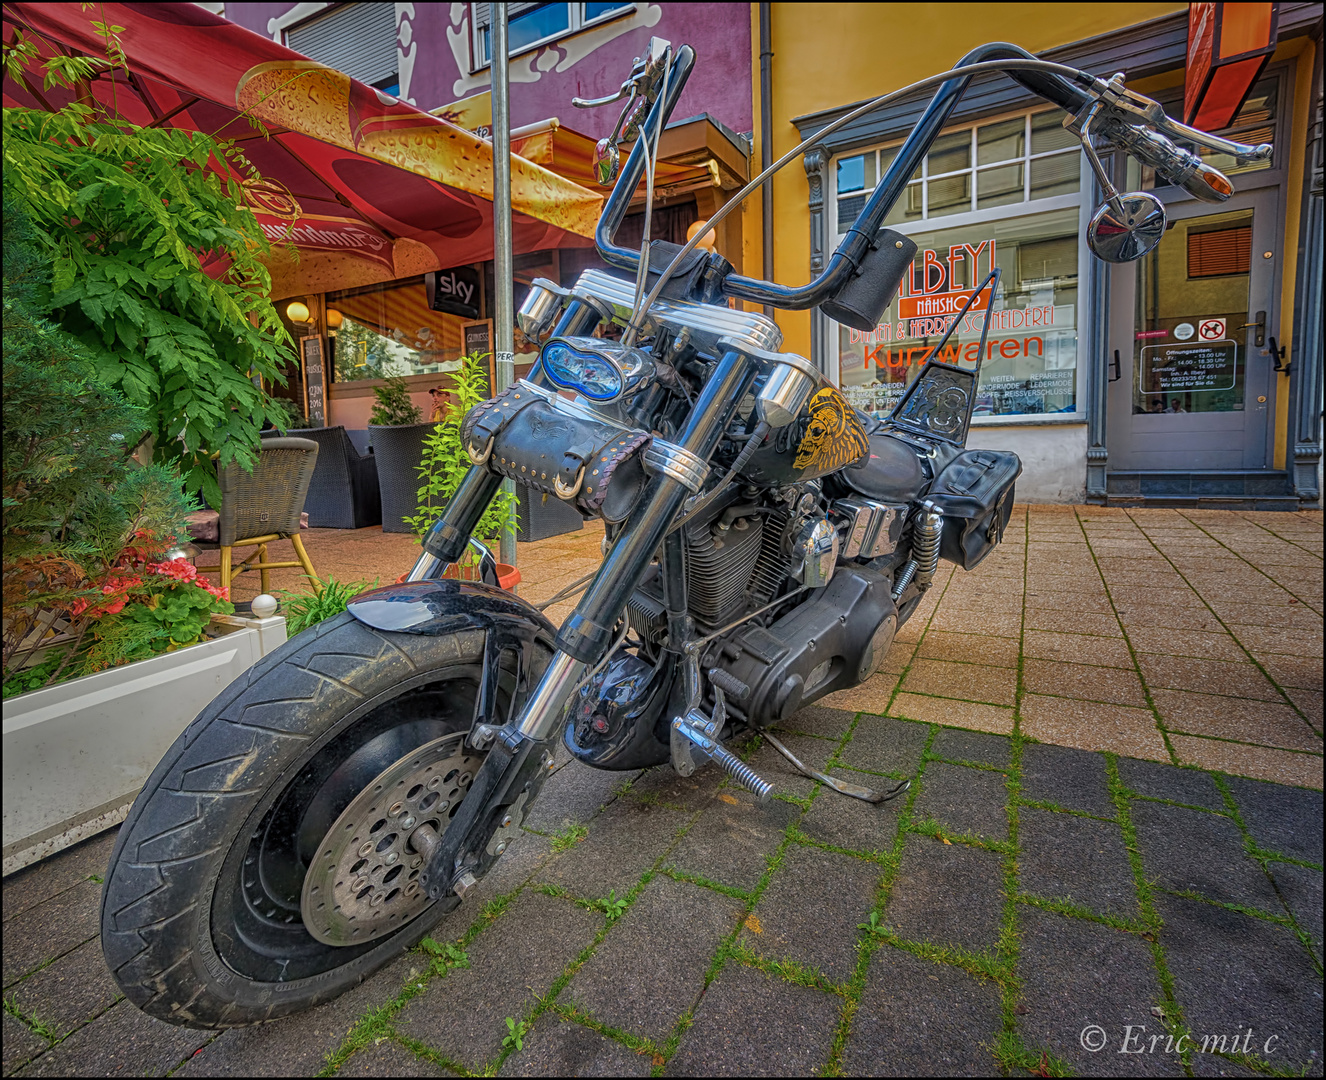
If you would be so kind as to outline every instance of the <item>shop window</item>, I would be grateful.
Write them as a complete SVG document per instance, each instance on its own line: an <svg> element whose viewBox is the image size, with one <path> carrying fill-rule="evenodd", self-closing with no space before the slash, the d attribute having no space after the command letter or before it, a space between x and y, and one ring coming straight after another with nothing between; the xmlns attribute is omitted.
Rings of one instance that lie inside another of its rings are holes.
<svg viewBox="0 0 1326 1080"><path fill-rule="evenodd" d="M968 312L945 347L941 359L970 368L981 362L975 415L991 417L1073 413L1077 411L1078 208L1071 208L922 232L909 231L918 248L912 271L873 333L836 326L840 387L854 404L874 414L886 414L912 381L952 320L942 313L953 310L996 264L1003 278L994 302L984 356L979 346L985 311Z"/></svg>
<svg viewBox="0 0 1326 1080"><path fill-rule="evenodd" d="M1077 193L1080 185L1080 143L1061 126L1061 111L1034 113L993 123L977 124L943 134L936 142L883 223L888 227ZM846 232L893 160L899 145L839 158L836 173L836 201L838 232Z"/></svg>
<svg viewBox="0 0 1326 1080"><path fill-rule="evenodd" d="M572 3L568 4L512 3L507 5L509 52L512 56L635 9L634 3ZM475 70L487 66L491 59L491 5L486 3L471 4L473 12Z"/></svg>
<svg viewBox="0 0 1326 1080"><path fill-rule="evenodd" d="M1277 107L1279 92L1279 75L1269 75L1257 81L1229 127L1214 133L1231 140L1253 145L1268 143L1279 148L1276 134ZM1202 160L1228 176L1274 168L1275 159L1240 166L1232 156L1178 141L1178 145L1200 155ZM1170 116L1178 118L1182 116L1182 87L1175 91L1157 95L1157 99Z"/></svg>
<svg viewBox="0 0 1326 1080"><path fill-rule="evenodd" d="M424 280L416 278L334 293L327 295L327 308L340 312L342 324L332 337L333 380L339 383L457 370L462 348L462 325L470 320L429 309Z"/></svg>
<svg viewBox="0 0 1326 1080"><path fill-rule="evenodd" d="M396 19L395 5L380 3L353 3L341 5L324 15L286 31L285 42L288 47L318 62L346 73L361 82L395 95L399 90Z"/></svg>

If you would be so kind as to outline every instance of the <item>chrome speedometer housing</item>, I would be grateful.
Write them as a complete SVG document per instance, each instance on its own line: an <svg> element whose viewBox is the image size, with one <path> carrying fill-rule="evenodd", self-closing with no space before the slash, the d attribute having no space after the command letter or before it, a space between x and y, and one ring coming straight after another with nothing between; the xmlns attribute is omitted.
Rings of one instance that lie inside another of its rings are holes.
<svg viewBox="0 0 1326 1080"><path fill-rule="evenodd" d="M555 386L577 392L592 402L603 403L615 401L625 394L634 392L652 377L653 365L648 356L639 350L608 339L585 337L557 337L549 340L541 350L541 365L545 375Z"/></svg>

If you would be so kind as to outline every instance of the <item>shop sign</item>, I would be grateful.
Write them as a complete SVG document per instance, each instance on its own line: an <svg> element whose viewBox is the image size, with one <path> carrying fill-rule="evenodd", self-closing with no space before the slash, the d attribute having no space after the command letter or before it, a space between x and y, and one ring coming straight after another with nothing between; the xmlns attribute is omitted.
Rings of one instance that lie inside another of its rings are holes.
<svg viewBox="0 0 1326 1080"><path fill-rule="evenodd" d="M1237 350L1236 342L1226 340L1207 344L1147 346L1142 349L1142 393L1151 394L1206 392L1231 389L1235 386Z"/></svg>
<svg viewBox="0 0 1326 1080"><path fill-rule="evenodd" d="M479 314L479 271L474 267L462 266L428 273L425 278L427 297L430 309L474 320Z"/></svg>

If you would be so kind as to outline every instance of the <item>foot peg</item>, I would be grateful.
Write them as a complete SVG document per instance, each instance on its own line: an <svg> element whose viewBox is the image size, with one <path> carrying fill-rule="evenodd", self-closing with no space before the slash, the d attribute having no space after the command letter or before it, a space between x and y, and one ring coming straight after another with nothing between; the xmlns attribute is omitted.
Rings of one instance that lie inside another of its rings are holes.
<svg viewBox="0 0 1326 1080"><path fill-rule="evenodd" d="M720 718L716 721L711 720L696 708L672 721L671 743L673 764L679 774L689 777L704 760L712 761L722 767L735 782L753 793L762 805L770 801L774 786L764 780L717 740L721 730L723 713L721 706L715 712Z"/></svg>

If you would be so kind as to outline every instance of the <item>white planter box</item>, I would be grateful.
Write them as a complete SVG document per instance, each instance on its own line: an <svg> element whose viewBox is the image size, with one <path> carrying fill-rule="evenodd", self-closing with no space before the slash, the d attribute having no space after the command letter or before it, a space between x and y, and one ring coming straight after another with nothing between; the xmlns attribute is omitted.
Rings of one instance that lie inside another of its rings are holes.
<svg viewBox="0 0 1326 1080"><path fill-rule="evenodd" d="M218 616L213 621L231 629L220 637L180 650L25 694L3 702L3 875L10 873L123 821L136 795L162 756L194 717L234 679L286 640L286 620L280 616L264 619Z"/></svg>

